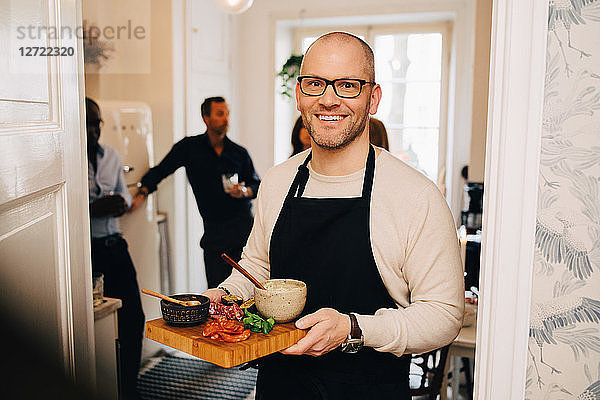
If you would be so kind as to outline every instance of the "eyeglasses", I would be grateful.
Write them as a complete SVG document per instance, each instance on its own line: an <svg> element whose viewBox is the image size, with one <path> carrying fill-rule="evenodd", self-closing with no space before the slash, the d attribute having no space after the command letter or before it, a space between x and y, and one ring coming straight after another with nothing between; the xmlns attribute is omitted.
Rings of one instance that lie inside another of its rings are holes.
<svg viewBox="0 0 600 400"><path fill-rule="evenodd" d="M310 96L320 96L324 94L328 86L331 85L336 95L341 98L357 98L361 93L362 87L367 84L377 84L372 82L361 79L348 79L346 78L330 80L313 76L299 76L297 79L299 83L301 92L305 95Z"/></svg>

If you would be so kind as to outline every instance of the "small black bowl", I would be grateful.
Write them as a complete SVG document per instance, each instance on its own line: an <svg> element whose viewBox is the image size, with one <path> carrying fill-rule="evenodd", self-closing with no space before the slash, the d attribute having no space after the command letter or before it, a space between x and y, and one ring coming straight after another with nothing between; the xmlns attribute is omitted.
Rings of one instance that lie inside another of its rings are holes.
<svg viewBox="0 0 600 400"><path fill-rule="evenodd" d="M170 296L176 299L186 301L195 300L200 302L200 305L192 306L185 306L170 302L165 300L161 300L161 309L163 318L168 325L179 327L184 327L197 325L203 322L209 315L210 298L202 295L186 294L179 294Z"/></svg>

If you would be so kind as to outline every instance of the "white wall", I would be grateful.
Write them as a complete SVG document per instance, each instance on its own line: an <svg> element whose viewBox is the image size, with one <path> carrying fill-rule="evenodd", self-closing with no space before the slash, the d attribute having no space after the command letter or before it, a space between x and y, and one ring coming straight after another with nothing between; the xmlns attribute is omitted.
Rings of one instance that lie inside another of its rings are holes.
<svg viewBox="0 0 600 400"><path fill-rule="evenodd" d="M248 12L241 15L238 35L240 61L234 66L240 85L240 96L237 100L242 107L238 110L241 123L239 127L240 141L248 147L258 172L262 175L274 164L274 112L273 97L275 92L274 79L282 63L275 62L276 21L345 16L379 15L446 12L455 15L453 44L456 58L455 87L461 89L450 93L450 107L455 113L454 118L449 118L449 146L453 146L454 151L448 155L448 197L458 221L462 198L462 181L459 173L463 165L468 164L470 157L474 39L475 0L438 0L425 3L411 0L376 0L368 3L358 0L345 1L337 0L324 3L318 0L294 1L264 0L255 2ZM289 140L291 129L284 132L275 132Z"/></svg>

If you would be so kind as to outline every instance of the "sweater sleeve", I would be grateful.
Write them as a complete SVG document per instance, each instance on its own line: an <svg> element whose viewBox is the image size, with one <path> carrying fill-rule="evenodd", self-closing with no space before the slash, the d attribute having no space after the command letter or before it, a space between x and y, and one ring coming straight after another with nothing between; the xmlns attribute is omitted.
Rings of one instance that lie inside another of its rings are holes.
<svg viewBox="0 0 600 400"><path fill-rule="evenodd" d="M116 157L118 161L118 172L117 170L118 176L117 183L115 188L115 192L119 193L125 200L128 208L132 206L132 198L128 190L123 170L122 162L120 156L116 152Z"/></svg>
<svg viewBox="0 0 600 400"><path fill-rule="evenodd" d="M430 184L419 197L412 212L412 219L408 225L407 242L395 244L406 247L403 266L389 266L396 269L401 268L400 274L407 283L410 295L408 307L393 309L380 309L373 315L359 315L358 320L365 338L365 345L382 352L390 352L398 356L407 353L423 353L449 344L457 336L462 324L464 305L464 277L454 220L443 197L434 186Z"/></svg>
<svg viewBox="0 0 600 400"><path fill-rule="evenodd" d="M263 183L258 188L256 204L256 211L253 226L246 245L243 250L242 256L239 264L260 282L267 280L270 276L269 254L269 250L270 231L265 222L265 218L267 213L266 196L263 196ZM220 286L227 288L230 292L246 299L253 297L253 284L237 270L233 269L232 273Z"/></svg>

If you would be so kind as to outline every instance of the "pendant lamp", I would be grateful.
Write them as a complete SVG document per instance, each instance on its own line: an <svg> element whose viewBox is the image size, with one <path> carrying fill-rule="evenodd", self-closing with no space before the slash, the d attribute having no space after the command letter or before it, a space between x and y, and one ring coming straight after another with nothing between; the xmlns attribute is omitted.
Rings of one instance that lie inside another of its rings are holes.
<svg viewBox="0 0 600 400"><path fill-rule="evenodd" d="M223 11L230 14L239 14L244 12L249 9L252 5L254 0L215 0L216 5Z"/></svg>

